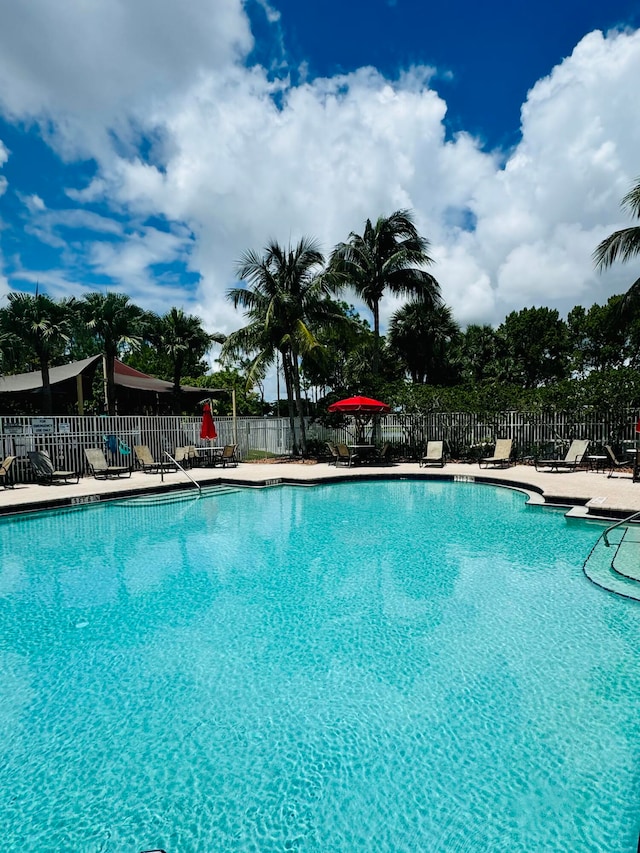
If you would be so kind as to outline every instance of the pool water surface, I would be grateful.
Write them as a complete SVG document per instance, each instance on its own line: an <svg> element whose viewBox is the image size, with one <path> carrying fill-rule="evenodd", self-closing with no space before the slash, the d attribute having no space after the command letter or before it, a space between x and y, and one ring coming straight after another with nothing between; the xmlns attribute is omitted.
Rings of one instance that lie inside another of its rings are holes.
<svg viewBox="0 0 640 853"><path fill-rule="evenodd" d="M255 490L174 503L121 502L0 522L0 824L4 850L126 853L161 847L169 853L233 851L326 851L529 853L635 850L640 822L640 605L603 592L586 581L580 567L603 528L527 505L520 492L480 484L418 481L379 481Z"/></svg>

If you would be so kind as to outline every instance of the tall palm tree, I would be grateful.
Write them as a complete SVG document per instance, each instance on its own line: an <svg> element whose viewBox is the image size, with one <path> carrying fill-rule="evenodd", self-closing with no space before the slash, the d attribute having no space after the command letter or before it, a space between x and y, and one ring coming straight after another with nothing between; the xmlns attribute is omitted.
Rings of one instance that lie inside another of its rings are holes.
<svg viewBox="0 0 640 853"><path fill-rule="evenodd" d="M42 412L49 415L52 410L52 397L49 372L55 355L61 355L65 345L70 341L74 300L64 300L57 302L36 290L35 295L24 293L12 292L8 294L8 304L2 315L3 329L4 334L14 338L32 352L41 371L43 391Z"/></svg>
<svg viewBox="0 0 640 853"><path fill-rule="evenodd" d="M367 219L363 234L350 233L348 242L337 245L331 255L330 270L341 284L352 287L372 312L374 324L374 373L378 368L380 325L379 306L385 290L397 295L408 295L422 300L434 308L440 301L440 287L435 278L422 267L432 265L433 261L429 254L429 242L418 233L409 210L399 210L386 217L380 216L374 225Z"/></svg>
<svg viewBox="0 0 640 853"><path fill-rule="evenodd" d="M387 339L390 349L399 355L414 383L423 383L440 384L447 379L447 349L460 333L459 327L453 318L452 310L444 304L433 308L421 301L411 301L396 311L390 321Z"/></svg>
<svg viewBox="0 0 640 853"><path fill-rule="evenodd" d="M242 352L254 354L247 378L248 385L264 377L268 369L275 362L276 353L280 353L287 394L290 424L295 446L295 408L298 415L301 452L306 455L306 436L300 379L299 358L319 344L313 329L331 320L333 286L330 280L318 273L324 259L317 243L310 238L302 238L295 247L282 248L276 241L270 242L261 255L250 250L241 258L237 269L238 277L246 283L246 287L231 288L226 295L234 306L244 308L249 323L229 336L223 348L223 354Z"/></svg>
<svg viewBox="0 0 640 853"><path fill-rule="evenodd" d="M640 255L640 226L634 226L619 230L611 234L598 245L593 254L596 269L601 271L608 268L618 259L624 262ZM637 182L623 198L621 204L622 208L627 210L635 219L640 219L640 177ZM621 303L621 312L627 315L635 310L640 304L640 277L630 287Z"/></svg>
<svg viewBox="0 0 640 853"><path fill-rule="evenodd" d="M137 350L141 345L145 328L150 318L124 294L110 292L106 294L94 292L85 295L79 304L79 309L89 329L102 345L105 361L106 385L105 401L107 413L111 415L115 414L115 394L114 361L125 350Z"/></svg>
<svg viewBox="0 0 640 853"><path fill-rule="evenodd" d="M181 393L180 386L185 366L198 363L209 350L213 342L223 343L226 337L219 333L208 334L203 328L201 319L195 316L185 314L183 310L173 307L168 312L157 320L156 327L152 337L159 351L166 356L171 364L174 402L174 413L179 414L181 410L180 401Z"/></svg>

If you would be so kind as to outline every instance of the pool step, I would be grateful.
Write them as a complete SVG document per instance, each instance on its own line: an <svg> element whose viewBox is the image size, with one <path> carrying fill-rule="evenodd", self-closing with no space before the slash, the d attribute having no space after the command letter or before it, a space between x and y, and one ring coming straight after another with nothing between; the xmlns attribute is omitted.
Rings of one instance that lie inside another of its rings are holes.
<svg viewBox="0 0 640 853"><path fill-rule="evenodd" d="M230 486L222 485L206 486L200 491L195 489L183 490L176 492L167 492L155 494L148 494L116 501L116 504L122 506L155 506L176 503L180 503L201 498L215 497L232 493L236 493L240 490Z"/></svg>
<svg viewBox="0 0 640 853"><path fill-rule="evenodd" d="M640 530L636 528L620 527L614 533L616 539L612 538L610 547L606 546L603 538L599 539L583 566L584 573L593 583L610 592L629 598L640 601Z"/></svg>
<svg viewBox="0 0 640 853"><path fill-rule="evenodd" d="M636 528L626 528L623 536L614 554L612 561L612 568L620 575L636 582L640 583L640 531Z"/></svg>

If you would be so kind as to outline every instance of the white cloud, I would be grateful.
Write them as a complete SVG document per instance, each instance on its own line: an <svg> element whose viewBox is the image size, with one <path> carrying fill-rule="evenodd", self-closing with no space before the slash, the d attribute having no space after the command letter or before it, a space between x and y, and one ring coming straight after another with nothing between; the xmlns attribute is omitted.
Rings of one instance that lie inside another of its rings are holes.
<svg viewBox="0 0 640 853"><path fill-rule="evenodd" d="M262 8L269 23L274 23L278 22L281 18L281 13L267 2L267 0L255 0L261 8Z"/></svg>
<svg viewBox="0 0 640 853"><path fill-rule="evenodd" d="M26 196L18 192L17 194L22 200L29 212L33 214L45 210L46 206L42 198L38 194L33 194Z"/></svg>
<svg viewBox="0 0 640 853"><path fill-rule="evenodd" d="M638 274L621 266L600 277L592 270L591 253L600 238L626 222L618 204L639 170L640 116L633 108L640 71L640 32L587 34L568 58L532 87L522 111L522 140L507 156L483 150L480 142L466 133L446 140L444 125L446 102L432 89L433 69L416 67L391 82L369 67L350 74L292 84L286 79L274 81L263 68L243 66L253 42L241 0L195 0L187 6L172 0L98 0L89 8L79 0L52 7L48 0L8 5L0 32L0 104L8 116L41 121L50 143L67 157L92 156L99 172L86 188L67 188L68 197L80 205L104 201L134 223L120 241L92 240L87 253L95 271L111 276L133 297L163 310L180 301L179 283L161 280L155 287L154 265L183 260L202 281L188 310L198 309L210 327L229 332L241 322L224 298L226 289L234 283L234 263L246 249L263 247L270 237L286 244L304 234L317 236L327 251L366 220L402 207L413 208L419 228L432 241L433 269L459 322L500 322L509 311L542 302L565 312L578 302L587 306L625 288ZM35 209L33 226L61 241L66 213L47 222ZM139 224L151 214L186 225L166 233ZM137 144L141 136L152 141L151 155L143 161ZM86 227L109 234L109 226L86 219ZM386 300L383 320L397 303Z"/></svg>

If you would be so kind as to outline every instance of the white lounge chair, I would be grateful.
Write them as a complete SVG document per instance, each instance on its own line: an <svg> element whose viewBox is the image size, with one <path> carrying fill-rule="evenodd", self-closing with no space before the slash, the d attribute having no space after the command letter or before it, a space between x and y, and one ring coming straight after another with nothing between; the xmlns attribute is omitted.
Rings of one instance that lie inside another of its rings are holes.
<svg viewBox="0 0 640 853"><path fill-rule="evenodd" d="M419 461L419 467L432 466L443 467L445 463L444 458L444 441L428 441L426 451L422 458Z"/></svg>
<svg viewBox="0 0 640 853"><path fill-rule="evenodd" d="M110 466L107 461L103 451L98 448L85 448L84 452L91 472L96 479L107 479L110 477L131 476L131 469L127 466Z"/></svg>
<svg viewBox="0 0 640 853"><path fill-rule="evenodd" d="M554 471L565 471L576 470L583 464L589 444L589 440L573 440L564 459L557 459L535 460L535 469L548 468Z"/></svg>
<svg viewBox="0 0 640 853"><path fill-rule="evenodd" d="M480 468L484 467L486 468L490 466L506 468L511 464L510 460L513 441L512 439L497 439L496 442L493 455L479 460L479 464Z"/></svg>
<svg viewBox="0 0 640 853"><path fill-rule="evenodd" d="M168 471L177 471L176 463L169 461L156 461L153 457L147 445L135 445L134 450L137 460L141 467L143 472L148 473L156 473Z"/></svg>

